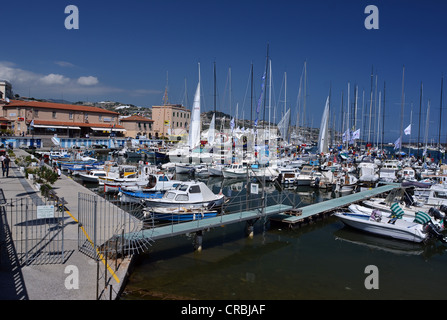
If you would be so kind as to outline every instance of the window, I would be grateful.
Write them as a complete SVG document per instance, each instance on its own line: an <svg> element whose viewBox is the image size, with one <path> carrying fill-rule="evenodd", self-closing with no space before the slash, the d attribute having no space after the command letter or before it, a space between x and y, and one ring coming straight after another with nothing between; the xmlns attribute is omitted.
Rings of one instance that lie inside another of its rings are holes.
<svg viewBox="0 0 447 320"><path fill-rule="evenodd" d="M165 197L165 198L169 200L173 200L175 196L175 193L171 192L168 192Z"/></svg>
<svg viewBox="0 0 447 320"><path fill-rule="evenodd" d="M69 119L72 120L73 120L73 112L69 112Z"/></svg>
<svg viewBox="0 0 447 320"><path fill-rule="evenodd" d="M99 121L102 121L102 115L99 115Z"/></svg>
<svg viewBox="0 0 447 320"><path fill-rule="evenodd" d="M175 199L177 201L187 201L189 200L189 196L184 194L178 194Z"/></svg>
<svg viewBox="0 0 447 320"><path fill-rule="evenodd" d="M53 111L52 114L52 118L55 119L56 117L56 111Z"/></svg>
<svg viewBox="0 0 447 320"><path fill-rule="evenodd" d="M195 186L191 186L189 190L189 193L200 193L201 191L200 192L200 187L197 185L193 185Z"/></svg>
<svg viewBox="0 0 447 320"><path fill-rule="evenodd" d="M182 191L186 191L188 187L188 185L185 185L183 184L179 186L178 189L178 190Z"/></svg>

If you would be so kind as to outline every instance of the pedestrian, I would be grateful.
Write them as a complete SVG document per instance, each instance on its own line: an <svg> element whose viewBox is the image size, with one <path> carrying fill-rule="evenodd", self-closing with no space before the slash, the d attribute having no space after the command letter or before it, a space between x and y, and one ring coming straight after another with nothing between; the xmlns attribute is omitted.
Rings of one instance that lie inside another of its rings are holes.
<svg viewBox="0 0 447 320"><path fill-rule="evenodd" d="M9 175L9 169L10 163L10 159L8 155L5 155L5 159L2 161L3 167L3 176L4 176L6 172L6 177L10 176Z"/></svg>
<svg viewBox="0 0 447 320"><path fill-rule="evenodd" d="M0 160L2 168L2 174L4 177L5 172L3 160L5 159L5 157L2 153L2 155L0 155Z"/></svg>

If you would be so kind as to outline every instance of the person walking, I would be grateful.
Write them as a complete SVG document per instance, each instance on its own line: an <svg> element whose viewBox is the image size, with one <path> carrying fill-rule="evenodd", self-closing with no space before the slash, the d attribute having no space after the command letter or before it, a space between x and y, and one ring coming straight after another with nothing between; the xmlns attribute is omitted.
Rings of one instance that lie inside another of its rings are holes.
<svg viewBox="0 0 447 320"><path fill-rule="evenodd" d="M1 167L2 165L2 174L4 177L5 172L3 160L6 158L4 157L6 156L2 155L0 157Z"/></svg>
<svg viewBox="0 0 447 320"><path fill-rule="evenodd" d="M9 173L10 159L8 155L5 155L5 157L3 161L2 162L3 171L3 175L4 177L6 172L6 177L8 177L9 175Z"/></svg>

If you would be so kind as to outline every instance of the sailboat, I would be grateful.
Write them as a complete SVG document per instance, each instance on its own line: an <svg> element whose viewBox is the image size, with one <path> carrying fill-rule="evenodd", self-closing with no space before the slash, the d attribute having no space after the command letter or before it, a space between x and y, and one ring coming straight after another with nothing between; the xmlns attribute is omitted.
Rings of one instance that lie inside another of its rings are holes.
<svg viewBox="0 0 447 320"><path fill-rule="evenodd" d="M328 136L329 130L328 132L329 116L329 97L328 95L326 102L325 108L323 113L321 122L319 135L318 140L318 152L319 154L328 152L328 143L329 141Z"/></svg>
<svg viewBox="0 0 447 320"><path fill-rule="evenodd" d="M181 174L192 172L194 171L194 166L189 163L191 158L193 154L193 150L200 144L200 129L201 125L200 120L200 70L199 72L199 81L196 89L191 116L191 121L189 131L188 142L187 146L171 151L170 154L175 154L180 155L180 163L175 166L176 173Z"/></svg>

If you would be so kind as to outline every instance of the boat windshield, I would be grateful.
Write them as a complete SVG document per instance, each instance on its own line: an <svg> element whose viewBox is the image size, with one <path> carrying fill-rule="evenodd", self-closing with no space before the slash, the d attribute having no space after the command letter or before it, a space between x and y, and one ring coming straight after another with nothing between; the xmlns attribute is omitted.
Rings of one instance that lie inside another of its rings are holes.
<svg viewBox="0 0 447 320"><path fill-rule="evenodd" d="M182 191L186 191L188 189L188 185L183 184L179 186L178 189L178 190Z"/></svg>
<svg viewBox="0 0 447 320"><path fill-rule="evenodd" d="M173 192L168 192L167 194L166 192L165 198L169 200L173 200L176 194Z"/></svg>

